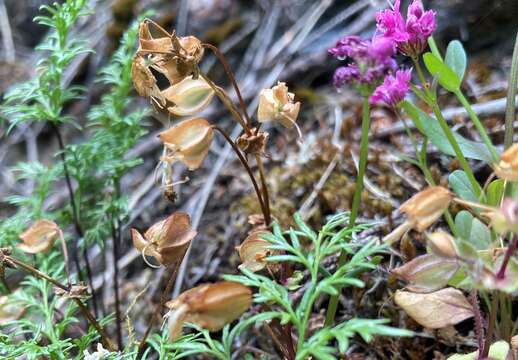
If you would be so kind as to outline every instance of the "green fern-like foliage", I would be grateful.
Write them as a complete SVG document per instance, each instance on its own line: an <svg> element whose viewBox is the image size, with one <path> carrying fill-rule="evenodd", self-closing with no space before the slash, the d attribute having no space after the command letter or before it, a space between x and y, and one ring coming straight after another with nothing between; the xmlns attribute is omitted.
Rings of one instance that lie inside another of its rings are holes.
<svg viewBox="0 0 518 360"><path fill-rule="evenodd" d="M297 227L282 231L278 224L274 224L272 233L262 237L272 244L270 248L281 253L267 258L271 262L290 262L306 274L307 280L302 298L296 304L292 299L292 291L268 277L242 269L243 275L225 275L226 280L239 282L255 290L254 303L267 304L271 311L261 313L243 319L232 328L228 325L223 329L221 341L211 338L209 332L193 325L194 333L185 336L170 346L180 352L175 358L181 358L200 353L207 354L222 360L232 359L234 341L248 326L277 318L283 325L290 324L297 333L296 358L302 360L312 357L316 359L336 359L338 354L343 354L349 347L349 342L352 337L359 335L367 343L375 336L411 336L413 332L387 326L387 319L362 319L354 318L331 327L325 327L317 330L308 337L309 323L315 302L323 296L336 294L342 289L349 286L364 287L364 282L359 279L359 275L367 271L375 271L379 258L376 254L383 252L385 248L372 241L360 243L351 241L353 234L369 227L368 223L351 228L343 227L347 223L348 213L342 213L334 216L317 232L311 229L297 213L294 217ZM348 261L341 267L331 273L322 266L324 259L343 250L349 255ZM310 247L302 245L309 241Z"/></svg>

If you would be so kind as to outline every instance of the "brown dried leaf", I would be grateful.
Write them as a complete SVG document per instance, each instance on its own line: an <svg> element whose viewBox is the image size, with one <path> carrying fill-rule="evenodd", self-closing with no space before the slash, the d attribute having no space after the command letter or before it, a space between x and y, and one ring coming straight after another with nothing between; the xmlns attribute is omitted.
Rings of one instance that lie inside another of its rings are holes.
<svg viewBox="0 0 518 360"><path fill-rule="evenodd" d="M425 327L434 329L456 324L473 316L472 307L461 291L453 288L446 288L435 292L426 294L416 293L398 290L395 295L395 303L399 306L413 319L421 325Z"/></svg>

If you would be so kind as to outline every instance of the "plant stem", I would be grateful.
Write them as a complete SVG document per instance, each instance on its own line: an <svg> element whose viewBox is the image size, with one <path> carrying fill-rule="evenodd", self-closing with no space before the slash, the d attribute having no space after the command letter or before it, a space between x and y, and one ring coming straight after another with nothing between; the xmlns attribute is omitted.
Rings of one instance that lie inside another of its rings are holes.
<svg viewBox="0 0 518 360"><path fill-rule="evenodd" d="M513 142L513 137L514 131L513 124L515 120L515 106L516 92L518 84L518 34L517 32L513 53L512 62L510 76L508 86L506 109L505 118L505 134L504 139L505 149L509 148Z"/></svg>
<svg viewBox="0 0 518 360"><path fill-rule="evenodd" d="M483 347L484 334L483 333L484 329L482 317L480 310L478 299L477 290L473 288L470 293L470 298L473 310L474 315L475 327L475 333L479 350L480 352Z"/></svg>
<svg viewBox="0 0 518 360"><path fill-rule="evenodd" d="M488 323L488 328L485 341L483 348L479 350L479 355L478 359L480 360L487 359L489 352L490 347L494 332L497 315L498 309L498 298L496 293L492 293L492 298L489 318Z"/></svg>
<svg viewBox="0 0 518 360"><path fill-rule="evenodd" d="M229 111L234 118L243 128L248 134L251 131L247 124L243 119L241 115L238 110L232 102L228 95L211 80L210 78L200 71L200 75L209 85L213 89L215 93L221 101Z"/></svg>
<svg viewBox="0 0 518 360"><path fill-rule="evenodd" d="M266 181L265 172L261 156L257 154L256 153L255 157L257 165L259 170L261 185L262 193L262 197L264 204L266 212L267 212L265 216L265 222L266 226L270 226L271 222L271 215L270 202L268 188Z"/></svg>
<svg viewBox="0 0 518 360"><path fill-rule="evenodd" d="M361 142L360 140L360 156L355 190L349 219L348 228L352 229L355 224L359 209L363 187L363 183L368 157L368 141L370 122L370 115L369 96L364 96L363 102L362 113ZM327 310L325 322L325 326L330 326L334 321L337 309L339 293L330 298ZM344 251L341 251L338 262L338 268L342 267L345 263L348 254Z"/></svg>
<svg viewBox="0 0 518 360"><path fill-rule="evenodd" d="M505 272L511 257L516 250L518 245L518 235L515 235L511 242L507 248L503 261L499 270L496 276L499 280L503 279L505 276Z"/></svg>
<svg viewBox="0 0 518 360"><path fill-rule="evenodd" d="M224 130L217 126L214 126L214 129L218 131L225 139L231 146L234 151L238 157L243 166L247 172L255 190L265 221L269 216L269 214L264 203L260 189L257 183L253 173L246 159L243 155L240 150L235 143Z"/></svg>
<svg viewBox="0 0 518 360"><path fill-rule="evenodd" d="M139 344L138 349L137 355L135 359L140 360L142 357L146 348L146 341L156 321L160 314L161 310L165 303L169 295L174 284L174 281L176 278L177 271L182 261L178 261L172 268L172 273L171 273L161 297L160 303L158 304L149 321L148 326ZM165 268L165 274L167 275L169 268Z"/></svg>
<svg viewBox="0 0 518 360"><path fill-rule="evenodd" d="M65 178L69 195L69 199L72 207L72 217L75 229L77 234L80 238L84 238L84 233L80 223L78 211L72 186L71 180L66 161L64 141L58 126L54 122L50 121L51 126L57 138L60 150L60 154L63 165ZM85 248L84 250L83 256L87 267L87 276L88 282L92 296L92 302L95 314L97 315L97 300L94 286L93 285L93 280L90 269L88 255ZM79 257L79 238L74 237L72 243L72 256L77 272L78 279L81 281L83 277L82 276Z"/></svg>
<svg viewBox="0 0 518 360"><path fill-rule="evenodd" d="M474 111L471 105L464 95L460 89L454 92L460 102L467 111L471 119L478 131L483 141L490 152L494 162L498 161L499 156L494 146L478 116Z"/></svg>
<svg viewBox="0 0 518 360"><path fill-rule="evenodd" d="M220 52L218 48L205 42L202 46L211 50L221 63L222 64L227 75L233 86L239 101L242 110L246 120L247 126L245 129L248 127L249 129L252 125L252 121L248 113L247 108L242 96L238 85L234 75L223 53Z"/></svg>
<svg viewBox="0 0 518 360"><path fill-rule="evenodd" d="M75 297L70 297L77 304L79 309L88 322L97 330L99 334L104 345L111 351L115 351L115 347L108 336L103 327L99 324L95 318L89 311L85 304L79 299ZM11 262L16 265L20 267L26 271L33 274L33 275L45 280L68 293L70 289L66 286L60 282L46 274L27 264L16 258L12 257L8 255L2 254L3 261Z"/></svg>
<svg viewBox="0 0 518 360"><path fill-rule="evenodd" d="M473 190L478 197L482 195L482 190L475 177L460 147L442 114L435 97L429 90L421 67L417 58L413 58L413 61L420 80L424 88L429 101L429 105L431 105L435 116L439 123L442 130L453 149L457 158L469 180Z"/></svg>
<svg viewBox="0 0 518 360"><path fill-rule="evenodd" d="M117 229L113 218L112 221L112 235L113 243L112 250L114 271L113 288L115 300L116 329L117 334L117 338L118 350L122 349L122 334L120 305L119 292L119 275L118 268L119 246L119 240L118 232L121 229Z"/></svg>

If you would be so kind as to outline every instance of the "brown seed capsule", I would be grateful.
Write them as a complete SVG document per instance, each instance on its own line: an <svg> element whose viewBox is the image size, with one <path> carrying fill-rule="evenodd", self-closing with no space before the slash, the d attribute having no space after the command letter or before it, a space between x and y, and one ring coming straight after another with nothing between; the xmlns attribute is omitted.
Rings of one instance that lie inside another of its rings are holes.
<svg viewBox="0 0 518 360"><path fill-rule="evenodd" d="M261 89L258 110L258 121L260 122L277 121L287 128L292 128L296 123L296 122L300 108L300 102L294 102L294 94L289 92L285 82L278 82L277 85L269 89Z"/></svg>
<svg viewBox="0 0 518 360"><path fill-rule="evenodd" d="M237 319L251 306L252 300L252 293L250 289L240 283L224 281L212 284L204 284L191 289L179 295L177 298L166 303L166 305L170 310L168 314L169 334L171 339L175 339L180 335L185 322L190 322L210 331L219 331L227 324Z"/></svg>
<svg viewBox="0 0 518 360"><path fill-rule="evenodd" d="M448 207L454 195L448 190L440 186L433 186L421 191L408 200L401 206L399 210L407 215L407 220L384 238L384 241L391 244L399 240L404 233L413 228L417 231L422 232L435 223Z"/></svg>
<svg viewBox="0 0 518 360"><path fill-rule="evenodd" d="M242 263L238 268L245 268L253 272L259 271L265 268L268 263L264 259L274 253L269 248L272 244L260 237L268 232L267 231L259 230L253 232L245 239L241 245L236 247L238 251Z"/></svg>
<svg viewBox="0 0 518 360"><path fill-rule="evenodd" d="M518 181L518 143L508 148L505 152L501 154L500 161L497 165L494 166L494 170L497 176L502 179L509 181Z"/></svg>
<svg viewBox="0 0 518 360"><path fill-rule="evenodd" d="M210 103L214 95L214 91L206 81L202 78L194 79L190 76L185 78L180 82L162 91L163 98L174 105L167 108L171 114L179 116L186 116L193 115L205 109Z"/></svg>
<svg viewBox="0 0 518 360"><path fill-rule="evenodd" d="M270 134L266 132L259 131L258 133L256 128L252 128L250 134L246 133L246 132L237 138L237 144L242 151L248 154L253 154L264 155L266 143Z"/></svg>
<svg viewBox="0 0 518 360"><path fill-rule="evenodd" d="M161 265L168 266L181 261L191 242L197 233L191 226L189 215L184 213L176 212L166 219L156 223L147 230L143 236L135 229L131 229L132 238L135 248L145 256L153 256Z"/></svg>
<svg viewBox="0 0 518 360"><path fill-rule="evenodd" d="M56 240L63 234L57 224L49 220L41 219L43 220L39 220L30 227L25 232L20 235L20 239L24 242L17 245L17 248L25 252L33 254L42 252L46 252L51 249Z"/></svg>
<svg viewBox="0 0 518 360"><path fill-rule="evenodd" d="M439 230L427 235L427 241L433 253L439 256L449 258L457 258L457 253L454 239L451 235L443 231Z"/></svg>
<svg viewBox="0 0 518 360"><path fill-rule="evenodd" d="M208 121L202 118L196 118L183 121L177 125L157 135L171 153L162 159L169 162L179 161L183 162L190 170L194 170L200 167L210 148L213 137L213 128Z"/></svg>

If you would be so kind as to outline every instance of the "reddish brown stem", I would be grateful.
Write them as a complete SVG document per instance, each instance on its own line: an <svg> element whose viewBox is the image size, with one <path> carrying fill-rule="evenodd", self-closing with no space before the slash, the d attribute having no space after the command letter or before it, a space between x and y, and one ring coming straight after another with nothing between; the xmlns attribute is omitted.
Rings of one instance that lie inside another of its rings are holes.
<svg viewBox="0 0 518 360"><path fill-rule="evenodd" d="M505 272L511 257L516 250L516 249L518 245L518 237L516 234L513 239L509 245L505 254L504 257L503 261L499 270L496 276L499 280L503 279L505 276Z"/></svg>
<svg viewBox="0 0 518 360"><path fill-rule="evenodd" d="M495 327L497 318L498 306L498 298L496 293L492 293L492 299L489 318L488 323L488 328L485 341L483 348L479 350L479 355L478 359L481 360L488 358L489 351L493 337Z"/></svg>
<svg viewBox="0 0 518 360"><path fill-rule="evenodd" d="M115 347L105 331L95 318L89 311L85 304L78 298L72 297L71 299L77 304L80 311L90 324L97 330L101 337L102 342L106 346L108 350L115 351ZM68 287L55 279L31 266L13 257L4 255L4 261L9 261L25 270L26 271L36 276L49 282L55 286L67 292L70 291Z"/></svg>

